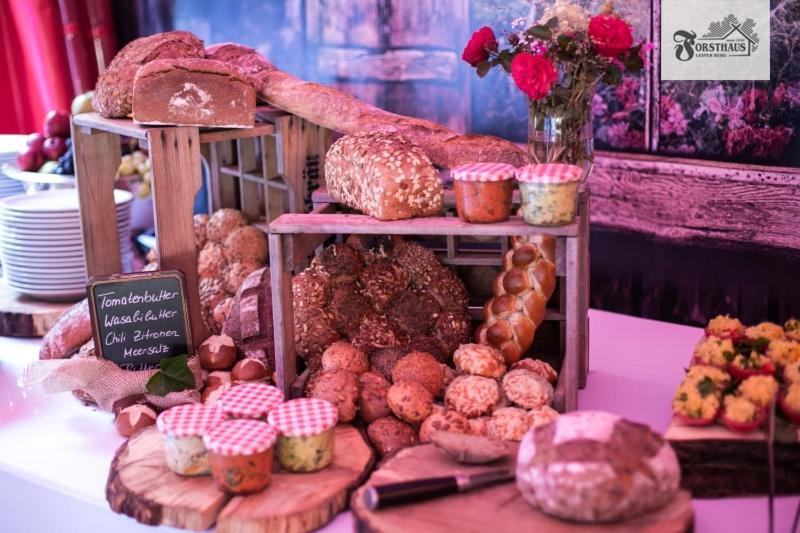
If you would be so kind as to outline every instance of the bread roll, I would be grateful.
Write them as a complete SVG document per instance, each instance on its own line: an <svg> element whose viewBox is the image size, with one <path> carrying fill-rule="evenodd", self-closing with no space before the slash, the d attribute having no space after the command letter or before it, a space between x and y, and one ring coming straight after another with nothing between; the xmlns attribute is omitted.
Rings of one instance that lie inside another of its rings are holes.
<svg viewBox="0 0 800 533"><path fill-rule="evenodd" d="M443 193L438 174L429 157L417 146L402 136L392 133L372 131L342 137L331 146L325 158L325 174L328 191L333 199L349 207L357 209L380 220L394 220L436 215L442 212Z"/></svg>

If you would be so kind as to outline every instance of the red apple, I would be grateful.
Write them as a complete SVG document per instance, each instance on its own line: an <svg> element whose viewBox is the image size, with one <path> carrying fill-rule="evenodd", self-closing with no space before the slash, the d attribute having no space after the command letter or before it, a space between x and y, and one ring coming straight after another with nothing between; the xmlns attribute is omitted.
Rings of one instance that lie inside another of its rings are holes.
<svg viewBox="0 0 800 533"><path fill-rule="evenodd" d="M26 151L19 153L16 158L17 164L21 170L28 171L35 171L44 163L44 159L39 149L35 149L35 147L29 147Z"/></svg>
<svg viewBox="0 0 800 533"><path fill-rule="evenodd" d="M65 139L60 137L49 137L44 142L42 149L42 154L46 160L58 160L60 156L64 154L67 148Z"/></svg>
<svg viewBox="0 0 800 533"><path fill-rule="evenodd" d="M65 138L70 136L70 116L68 112L63 110L50 110L45 117L43 130L46 137L61 137Z"/></svg>
<svg viewBox="0 0 800 533"><path fill-rule="evenodd" d="M43 144L46 137L41 133L32 133L28 135L27 140L27 146L33 149L37 150L41 150Z"/></svg>

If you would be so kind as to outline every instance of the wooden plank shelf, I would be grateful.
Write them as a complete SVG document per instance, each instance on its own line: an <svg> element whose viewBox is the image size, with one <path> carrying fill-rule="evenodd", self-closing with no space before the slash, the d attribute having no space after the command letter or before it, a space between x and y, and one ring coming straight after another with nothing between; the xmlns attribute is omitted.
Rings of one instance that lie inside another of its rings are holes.
<svg viewBox="0 0 800 533"><path fill-rule="evenodd" d="M269 227L270 233L281 234L336 233L390 235L435 235L484 236L506 237L514 235L524 236L533 235L544 235L556 237L577 237L580 224L580 215L571 224L560 226L533 226L527 223L519 216L513 216L504 222L489 224L471 224L456 217L436 216L393 221L379 221L367 215L353 214L307 214L293 213L283 215L271 223Z"/></svg>

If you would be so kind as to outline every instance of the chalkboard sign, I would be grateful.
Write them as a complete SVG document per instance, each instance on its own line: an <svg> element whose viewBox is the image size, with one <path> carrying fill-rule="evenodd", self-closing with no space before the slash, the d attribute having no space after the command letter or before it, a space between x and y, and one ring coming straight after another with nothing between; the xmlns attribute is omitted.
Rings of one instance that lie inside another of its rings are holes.
<svg viewBox="0 0 800 533"><path fill-rule="evenodd" d="M192 353L190 326L184 291L184 277L179 271L165 271L117 275L90 280L88 289L95 345L100 356L112 361L124 369L134 370L158 368L161 358Z"/></svg>

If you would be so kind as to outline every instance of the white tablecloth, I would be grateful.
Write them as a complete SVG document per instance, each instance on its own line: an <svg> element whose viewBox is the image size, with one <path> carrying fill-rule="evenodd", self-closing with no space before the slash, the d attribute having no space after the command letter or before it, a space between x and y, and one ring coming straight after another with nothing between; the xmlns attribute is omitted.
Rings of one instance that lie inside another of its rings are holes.
<svg viewBox="0 0 800 533"><path fill-rule="evenodd" d="M94 532L149 532L154 530L110 511L105 500L105 484L110 461L123 438L116 434L111 414L82 406L69 394L48 397L27 394L16 385L20 371L38 352L38 340L0 338L0 531L32 533L39 532L79 533ZM579 396L579 408L607 410L650 425L658 431L665 431L670 418L670 398L681 377L688 354L701 333L701 329L635 318L593 310L590 314L590 372L588 386ZM741 498L722 500L694 500L697 532L754 533L766 531L767 498ZM798 497L786 497L776 501L776 533L789 531ZM343 513L324 529L331 532L353 531L350 513ZM179 531L162 527L157 531Z"/></svg>

